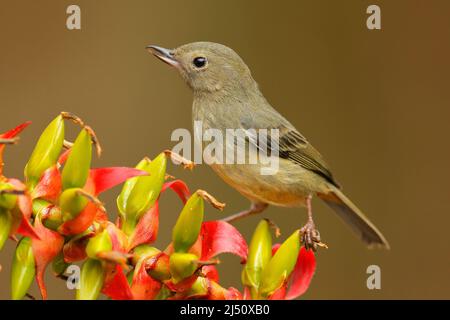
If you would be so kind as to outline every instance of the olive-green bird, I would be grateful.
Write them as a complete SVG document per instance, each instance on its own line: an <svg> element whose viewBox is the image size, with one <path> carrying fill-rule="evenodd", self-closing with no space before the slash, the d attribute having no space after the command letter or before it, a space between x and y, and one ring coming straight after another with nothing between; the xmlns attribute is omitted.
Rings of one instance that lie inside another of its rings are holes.
<svg viewBox="0 0 450 320"><path fill-rule="evenodd" d="M277 206L288 207L306 206L308 213L308 221L301 230L306 246L315 250L320 243L320 237L312 218L311 198L315 194L325 201L356 234L360 239L370 247L375 246L389 248L388 242L381 233L357 207L344 194L321 155L294 126L272 107L260 91L248 67L236 52L221 44L206 42L197 42L184 45L172 50L151 45L146 47L151 53L177 70L193 92L193 121L201 121L203 131L209 129L220 129L225 136L225 129L240 129L248 131L252 129L279 129L278 146L279 165L277 173L272 175L261 175L261 164L225 164L215 163L210 165L219 176L251 201L252 205L249 209L224 219L229 222L252 214L262 212L269 204ZM229 150L236 147L235 143L227 140L222 147ZM247 144L253 144L260 148L258 139L247 139Z"/></svg>

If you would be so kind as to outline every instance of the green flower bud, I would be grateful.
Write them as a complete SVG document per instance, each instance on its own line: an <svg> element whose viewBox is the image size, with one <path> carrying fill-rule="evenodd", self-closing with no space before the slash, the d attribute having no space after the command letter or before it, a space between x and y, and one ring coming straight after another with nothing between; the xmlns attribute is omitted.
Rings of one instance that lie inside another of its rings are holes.
<svg viewBox="0 0 450 320"><path fill-rule="evenodd" d="M19 300L23 298L27 293L35 275L35 261L33 252L32 247L32 242L30 238L24 236L19 242L16 249L13 260L12 264L11 275L11 296L13 300Z"/></svg>
<svg viewBox="0 0 450 320"><path fill-rule="evenodd" d="M166 286L164 285L163 284L160 290L155 298L155 300L167 300L172 294L171 290Z"/></svg>
<svg viewBox="0 0 450 320"><path fill-rule="evenodd" d="M49 211L49 212L45 217L43 221L44 226L52 230L57 231L63 222L63 220L62 213L60 208L56 206L52 206Z"/></svg>
<svg viewBox="0 0 450 320"><path fill-rule="evenodd" d="M50 123L41 135L35 147L25 168L25 172L24 172L27 183L31 189L37 184L44 171L56 164L62 149L64 141L64 122L63 117L60 115Z"/></svg>
<svg viewBox="0 0 450 320"><path fill-rule="evenodd" d="M63 221L71 220L77 216L86 206L89 200L84 196L82 194L82 189L78 188L72 188L64 191L59 198L59 205L61 209L63 217Z"/></svg>
<svg viewBox="0 0 450 320"><path fill-rule="evenodd" d="M45 212L43 211L46 210L47 207L51 206L51 203L45 200L41 199L34 199L32 202L32 210L33 216L37 216Z"/></svg>
<svg viewBox="0 0 450 320"><path fill-rule="evenodd" d="M280 247L264 269L261 276L260 294L265 298L281 287L294 269L296 264L300 248L300 231L296 230Z"/></svg>
<svg viewBox="0 0 450 320"><path fill-rule="evenodd" d="M102 263L101 261L93 259L87 259L83 264L81 269L80 282L80 286L76 293L76 300L96 300L100 293L104 283L105 274Z"/></svg>
<svg viewBox="0 0 450 320"><path fill-rule="evenodd" d="M132 261L133 265L137 265L140 260L149 258L150 257L159 254L161 251L158 249L149 245L145 244L137 246L133 250L133 254Z"/></svg>
<svg viewBox="0 0 450 320"><path fill-rule="evenodd" d="M4 192L6 193L0 193L0 207L6 209L10 210L14 208L16 206L17 202L17 195L8 193ZM0 191L14 190L13 186L8 183L2 182L0 182Z"/></svg>
<svg viewBox="0 0 450 320"><path fill-rule="evenodd" d="M183 208L173 229L172 234L172 239L175 252L187 252L196 241L199 235L204 215L204 200L198 193L194 193L188 200Z"/></svg>
<svg viewBox="0 0 450 320"><path fill-rule="evenodd" d="M196 270L197 270L198 266L198 258L196 255L188 253L178 253L174 252L170 257L169 265L170 269L170 272L172 276L172 282L177 283L193 275Z"/></svg>
<svg viewBox="0 0 450 320"><path fill-rule="evenodd" d="M134 248L132 262L135 267L135 271L140 270L143 263L147 263L147 261L151 261L151 268L147 269L147 273L153 278L160 281L164 281L171 278L169 267L169 257L158 249L150 246L146 244L144 244Z"/></svg>
<svg viewBox="0 0 450 320"><path fill-rule="evenodd" d="M130 271L132 272L129 272L126 274L126 278L129 285L131 286L133 282L134 272Z"/></svg>
<svg viewBox="0 0 450 320"><path fill-rule="evenodd" d="M93 259L98 259L97 256L98 253L106 251L111 251L112 249L112 244L111 239L107 230L106 229L104 230L93 237L89 239L88 243L86 247L86 252L87 256Z"/></svg>
<svg viewBox="0 0 450 320"><path fill-rule="evenodd" d="M207 295L209 291L209 284L207 279L203 277L198 277L191 287L190 288L187 294L188 297L195 296L200 296Z"/></svg>
<svg viewBox="0 0 450 320"><path fill-rule="evenodd" d="M86 129L82 129L75 141L72 147L72 149L65 164L62 174L62 182L63 190L71 188L82 188L86 183L89 174L92 155L92 143L91 136Z"/></svg>
<svg viewBox="0 0 450 320"><path fill-rule="evenodd" d="M65 254L61 253L57 255L52 262L52 268L53 272L57 275L61 275L64 274L64 273L69 266L71 264L66 263L64 259L64 255Z"/></svg>
<svg viewBox="0 0 450 320"><path fill-rule="evenodd" d="M32 208L33 216L41 215L44 226L48 228L56 231L61 224L63 223L63 219L61 209L59 206L56 206L49 202L45 200L41 199L34 199L32 203Z"/></svg>
<svg viewBox="0 0 450 320"><path fill-rule="evenodd" d="M123 220L122 227L123 231L128 235L132 233L139 219L153 206L159 195L163 185L166 171L167 159L165 154L161 153L152 161L146 158L141 161L135 168L148 172L150 176L142 176L129 179L125 182L122 190L117 200L117 205L121 216Z"/></svg>
<svg viewBox="0 0 450 320"><path fill-rule="evenodd" d="M8 238L11 231L13 217L12 219L11 211L0 207L0 250L3 248L4 244Z"/></svg>
<svg viewBox="0 0 450 320"><path fill-rule="evenodd" d="M169 256L163 253L158 256L152 268L148 270L147 271L148 274L155 279L160 280L158 281L163 281L167 280L171 278L170 267L170 260Z"/></svg>
<svg viewBox="0 0 450 320"><path fill-rule="evenodd" d="M256 298L256 293L260 284L262 271L267 265L272 257L272 237L270 231L270 226L268 220L262 220L258 225L251 239L247 261L242 273L242 281L244 285L249 287L253 298Z"/></svg>

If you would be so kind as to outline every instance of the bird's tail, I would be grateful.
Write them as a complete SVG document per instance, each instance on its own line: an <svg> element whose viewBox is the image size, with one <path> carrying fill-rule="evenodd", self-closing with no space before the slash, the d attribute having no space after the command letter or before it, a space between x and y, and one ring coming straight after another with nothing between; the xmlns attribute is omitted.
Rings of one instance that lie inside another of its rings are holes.
<svg viewBox="0 0 450 320"><path fill-rule="evenodd" d="M388 242L382 234L356 206L337 188L333 187L331 191L327 194L321 193L317 195L326 202L339 216L357 235L363 242L367 244L369 248L378 247L388 249L390 248Z"/></svg>

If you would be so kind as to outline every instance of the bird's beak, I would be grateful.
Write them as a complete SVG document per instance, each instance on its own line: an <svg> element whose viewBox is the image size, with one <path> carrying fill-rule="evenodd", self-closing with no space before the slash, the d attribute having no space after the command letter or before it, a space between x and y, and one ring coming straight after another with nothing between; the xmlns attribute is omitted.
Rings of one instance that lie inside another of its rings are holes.
<svg viewBox="0 0 450 320"><path fill-rule="evenodd" d="M147 50L155 56L164 62L170 65L175 67L179 66L179 62L175 59L173 54L171 50L164 48L152 45L150 45L146 47Z"/></svg>

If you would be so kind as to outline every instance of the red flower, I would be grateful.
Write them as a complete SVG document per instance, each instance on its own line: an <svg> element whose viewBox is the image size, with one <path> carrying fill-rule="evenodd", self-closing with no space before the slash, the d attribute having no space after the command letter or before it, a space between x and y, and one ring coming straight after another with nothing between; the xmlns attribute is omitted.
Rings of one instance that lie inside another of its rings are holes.
<svg viewBox="0 0 450 320"><path fill-rule="evenodd" d="M216 256L221 253L231 253L241 257L241 263L245 263L247 257L248 251L247 243L237 229L228 223L223 221L208 221L203 223L201 233L202 244L201 257L202 260L208 260Z"/></svg>
<svg viewBox="0 0 450 320"><path fill-rule="evenodd" d="M32 203L31 198L27 193L25 185L20 181L16 179L8 179L7 181L17 189L15 190L23 191L24 194L17 196L17 204L19 211L22 215L20 218L13 222L13 226L10 233L11 236L16 233L33 238L39 239L38 234L30 223L30 219L32 214Z"/></svg>
<svg viewBox="0 0 450 320"><path fill-rule="evenodd" d="M36 264L36 279L41 292L42 298L45 299L47 298L47 293L46 288L44 282L44 273L47 266L59 253L63 249L64 239L60 234L45 227L42 224L39 216L35 220L35 229L40 239L32 239L32 246Z"/></svg>
<svg viewBox="0 0 450 320"><path fill-rule="evenodd" d="M134 168L120 167L113 167L109 168L90 169L90 173L84 189L89 194L93 195L94 197L103 192L125 181L130 178L138 176L147 175L146 172ZM74 219L64 222L59 228L59 232L65 235L73 235L78 234L86 230L96 219L96 217L105 215L104 209L94 202L90 201L82 211Z"/></svg>
<svg viewBox="0 0 450 320"><path fill-rule="evenodd" d="M131 287L128 282L122 268L116 268L114 277L107 276L105 280L105 284L102 292L106 295L113 299L153 299L158 293L161 288L162 283L152 278L146 271L146 264L144 262L136 265ZM133 232L128 239L124 233L116 226L109 226L108 229L113 245L113 250L120 251L126 253L130 251L138 245L152 243L157 237L159 226L159 209L158 200L149 211L142 216ZM173 180L164 184L161 190L161 194L168 189L172 189L179 197L185 203L190 193L186 184L180 180Z"/></svg>
<svg viewBox="0 0 450 320"><path fill-rule="evenodd" d="M12 236L16 233L33 238L37 238L37 235L30 223L29 220L31 218L32 212L31 200L26 190L26 186L20 181L16 179L8 179L4 177L3 172L3 153L6 145L4 143L0 143L0 180L4 180L10 184L18 191L22 191L24 194L17 196L17 206L22 216L17 219L15 216L10 233L10 236ZM0 139L10 140L15 138L27 127L32 123L28 121L0 135Z"/></svg>
<svg viewBox="0 0 450 320"><path fill-rule="evenodd" d="M46 129L39 140L25 169L25 182L4 177L2 157L6 144L15 143L17 136L30 122L22 124L0 136L0 175L3 219L1 243L18 233L24 236L19 243L13 262L12 298L23 299L35 276L43 299L47 298L44 276L47 265L55 260L54 270L61 276L69 263L85 260L82 269L77 299L96 299L101 292L114 300L135 299L143 300L156 299L295 299L308 289L316 268L315 254L301 246L299 229L281 245L272 245L270 223L265 220L260 222L250 244L250 251L244 238L234 226L222 221L204 221L205 201L221 211L224 205L202 189L191 194L187 186L182 180L165 181L169 176L166 172L167 158L175 154L165 151L152 160L145 158L134 168L118 167L90 169L92 145L100 149L95 132L76 116L62 112ZM163 252L151 246L158 236L159 226L159 198L166 189L172 189L185 204L172 231L172 241ZM241 277L245 287L243 294L234 288L224 288L219 283L219 275L215 265L220 262L215 258L224 252L237 255L245 266ZM103 205L97 195L129 179L118 198L119 217L115 223L110 222ZM73 145L64 141L64 119L70 119L83 128Z"/></svg>
<svg viewBox="0 0 450 320"><path fill-rule="evenodd" d="M187 298L194 293L189 291L199 278L197 273L175 284L170 280L157 280L149 275L149 271L163 267L169 268L169 257L173 252L173 246L169 245L165 251L148 259L144 259L136 264L131 287L127 282L122 270L116 269L115 277L107 277L104 288L103 293L114 299L131 298L120 293L131 291L133 299L154 299L164 285L176 294L171 298ZM189 251L198 255L202 261L209 260L222 253L231 253L238 256L245 262L248 250L245 240L239 232L231 225L222 221L209 221L203 223L198 239ZM150 243L155 240L158 230L159 208L158 210L158 200L153 207L141 218L134 232L130 235L128 246L125 252L129 252L138 245ZM202 265L199 270L204 275L203 279L206 290L201 296L210 299L238 299L243 297L235 288L224 289L218 283L218 273L214 266ZM189 196L189 190L182 180L175 180L164 184L162 190L173 189L180 197L184 204ZM120 246L113 250L122 250ZM113 280L118 283L112 284ZM118 275L119 271L123 275Z"/></svg>
<svg viewBox="0 0 450 320"><path fill-rule="evenodd" d="M16 138L20 132L24 130L27 126L31 124L31 123L32 122L28 121L2 134L0 134L0 139L4 139L7 140ZM3 177L3 153L5 148L5 144L4 143L0 143L0 177Z"/></svg>
<svg viewBox="0 0 450 320"><path fill-rule="evenodd" d="M271 295L270 300L290 300L295 299L304 294L308 289L316 269L316 262L314 252L306 249L302 245L294 270L290 276L287 280L285 284L281 288ZM280 244L273 245L273 254L276 252Z"/></svg>

